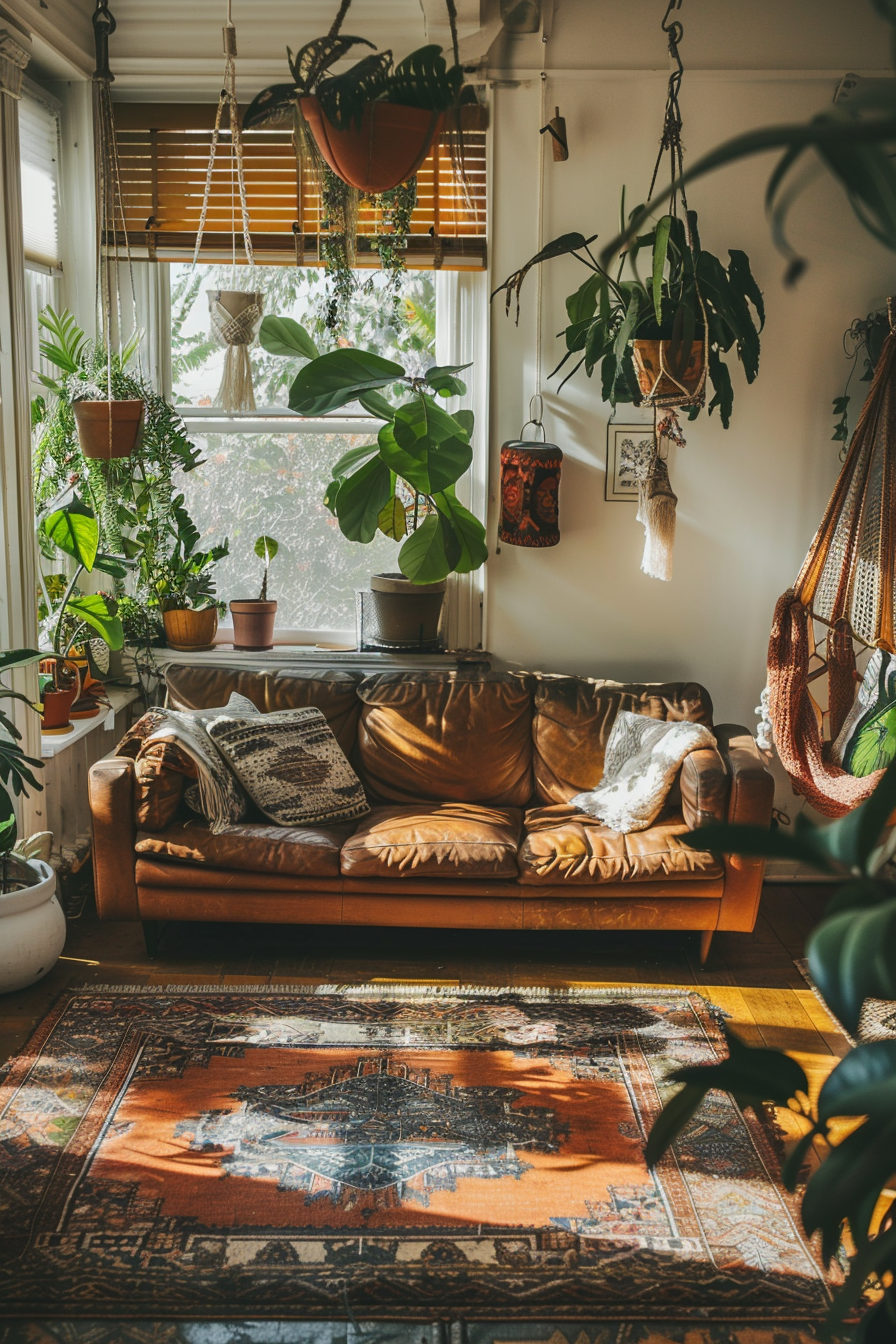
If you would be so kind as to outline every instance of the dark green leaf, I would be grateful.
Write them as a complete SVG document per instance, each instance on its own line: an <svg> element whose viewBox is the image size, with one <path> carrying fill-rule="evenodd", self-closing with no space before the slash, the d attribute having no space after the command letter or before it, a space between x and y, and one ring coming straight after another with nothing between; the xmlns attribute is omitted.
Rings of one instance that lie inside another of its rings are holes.
<svg viewBox="0 0 896 1344"><path fill-rule="evenodd" d="M782 1179L786 1189L793 1191L797 1185L804 1163L812 1148L817 1131L813 1126L797 1143L787 1157L782 1168Z"/></svg>
<svg viewBox="0 0 896 1344"><path fill-rule="evenodd" d="M808 834L802 837L789 834L780 829L774 830L754 826L713 823L689 833L681 838L689 847L717 854L736 854L748 857L786 858L812 865L822 871L832 871L832 866L827 856L817 850Z"/></svg>
<svg viewBox="0 0 896 1344"><path fill-rule="evenodd" d="M120 618L111 615L104 599L100 594L88 594L71 598L68 603L66 610L91 627L108 645L111 650L121 650L124 642Z"/></svg>
<svg viewBox="0 0 896 1344"><path fill-rule="evenodd" d="M64 553L73 558L89 572L93 567L99 543L99 526L94 514L75 496L69 505L52 513L45 521L44 531L53 543Z"/></svg>
<svg viewBox="0 0 896 1344"><path fill-rule="evenodd" d="M11 669L32 664L44 656L39 651L26 649L15 650L0 652L0 674Z"/></svg>
<svg viewBox="0 0 896 1344"><path fill-rule="evenodd" d="M575 325L592 318L595 312L599 292L605 283L605 277L599 272L592 272L578 289L566 299L566 308L570 324Z"/></svg>
<svg viewBox="0 0 896 1344"><path fill-rule="evenodd" d="M394 407L379 393L375 391L360 392L357 399L367 413L377 418L390 422L394 417Z"/></svg>
<svg viewBox="0 0 896 1344"><path fill-rule="evenodd" d="M840 1323L862 1296L869 1276L886 1266L889 1259L896 1254L896 1223L887 1230L881 1233L850 1261L849 1274L846 1282L838 1292L823 1327L827 1333Z"/></svg>
<svg viewBox="0 0 896 1344"><path fill-rule="evenodd" d="M401 572L413 582L422 584L439 582L449 575L461 558L462 546L449 522L441 515L429 515L404 543L399 553L398 561Z"/></svg>
<svg viewBox="0 0 896 1344"><path fill-rule="evenodd" d="M473 514L457 501L453 488L434 495L434 501L439 512L448 519L461 545L461 556L454 566L454 573L467 573L478 569L488 558L485 527Z"/></svg>
<svg viewBox="0 0 896 1344"><path fill-rule="evenodd" d="M447 399L452 396L461 396L465 394L467 389L466 384L449 371L436 368L432 368L426 372L425 381L439 395Z"/></svg>
<svg viewBox="0 0 896 1344"><path fill-rule="evenodd" d="M463 82L463 72L458 65L447 66L441 47L431 44L414 50L396 66L389 84L388 97L390 102L437 112L448 110L456 101Z"/></svg>
<svg viewBox="0 0 896 1344"><path fill-rule="evenodd" d="M729 428L734 396L729 370L716 349L710 346L708 360L708 375L713 387L714 394L707 408L708 414L712 414L713 410L718 406L723 428Z"/></svg>
<svg viewBox="0 0 896 1344"><path fill-rule="evenodd" d="M462 424L449 415L428 396L421 395L396 410L393 423L382 426L378 438L381 455L390 468L421 493L429 495L453 485L472 463L472 449L465 436Z"/></svg>
<svg viewBox="0 0 896 1344"><path fill-rule="evenodd" d="M242 130L254 130L273 120L279 120L291 116L297 92L293 83L272 85L261 91L251 102L242 115Z"/></svg>
<svg viewBox="0 0 896 1344"><path fill-rule="evenodd" d="M663 283L670 233L673 221L671 215L664 215L659 221L656 228L653 249L652 294L655 314L657 323L662 327L663 321Z"/></svg>
<svg viewBox="0 0 896 1344"><path fill-rule="evenodd" d="M810 972L817 987L833 1013L850 1032L855 1032L865 998L896 999L896 899L883 905L861 910L848 910L822 922L810 935L806 948Z"/></svg>
<svg viewBox="0 0 896 1344"><path fill-rule="evenodd" d="M765 325L765 310L762 292L752 274L748 257L746 253L738 249L729 249L729 255L730 261L728 271L730 280L745 297L750 300L755 308L759 317L761 331Z"/></svg>
<svg viewBox="0 0 896 1344"><path fill-rule="evenodd" d="M389 468L378 456L340 483L335 502L335 511L341 531L348 539L365 543L370 542L377 532L380 512L388 500L392 487L392 478Z"/></svg>
<svg viewBox="0 0 896 1344"><path fill-rule="evenodd" d="M648 1167L653 1167L679 1135L683 1132L702 1102L708 1088L694 1085L686 1085L679 1090L665 1105L653 1125L645 1150L645 1160Z"/></svg>
<svg viewBox="0 0 896 1344"><path fill-rule="evenodd" d="M353 468L368 460L379 452L379 445L375 442L367 445L363 445L350 449L339 458L332 469L334 479L344 478Z"/></svg>
<svg viewBox="0 0 896 1344"><path fill-rule="evenodd" d="M860 1044L844 1057L828 1077L821 1090L817 1105L818 1120L828 1121L837 1116L858 1116L867 1115L880 1119L896 1113L896 1041L888 1040Z"/></svg>
<svg viewBox="0 0 896 1344"><path fill-rule="evenodd" d="M279 549L279 543L272 537L265 535L261 535L256 540L253 547L254 552L256 556L264 561L267 566L276 556Z"/></svg>
<svg viewBox="0 0 896 1344"><path fill-rule="evenodd" d="M381 388L402 378L405 370L399 365L369 352L348 348L330 352L307 364L298 374L291 387L289 401L290 409L307 417L320 416L343 406L356 399L360 393Z"/></svg>
<svg viewBox="0 0 896 1344"><path fill-rule="evenodd" d="M896 1117L881 1122L869 1120L832 1148L822 1165L810 1177L802 1202L802 1221L808 1236L820 1229L822 1233L822 1253L826 1261L836 1252L840 1239L840 1228L850 1211L867 1196L880 1193L893 1171L893 1156L896 1151Z"/></svg>
<svg viewBox="0 0 896 1344"><path fill-rule="evenodd" d="M385 535L394 540L400 540L405 537L407 529L405 507L397 495L392 495L381 510L378 516L378 528Z"/></svg>

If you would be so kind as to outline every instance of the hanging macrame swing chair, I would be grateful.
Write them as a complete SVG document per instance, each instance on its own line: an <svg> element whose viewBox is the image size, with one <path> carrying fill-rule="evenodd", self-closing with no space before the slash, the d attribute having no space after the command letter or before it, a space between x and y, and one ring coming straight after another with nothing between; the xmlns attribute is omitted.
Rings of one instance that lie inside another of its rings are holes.
<svg viewBox="0 0 896 1344"><path fill-rule="evenodd" d="M890 329L834 491L796 582L777 602L768 652L768 707L778 754L797 791L824 816L839 817L859 805L874 791L883 771L857 778L832 762L829 745L835 741L856 697L857 677L855 644L894 653L894 608L896 604L896 341L893 300L888 301ZM811 683L826 672L828 683L828 742L822 739L823 714L810 689ZM827 626L825 655L820 669L810 670L815 648L813 620Z"/></svg>

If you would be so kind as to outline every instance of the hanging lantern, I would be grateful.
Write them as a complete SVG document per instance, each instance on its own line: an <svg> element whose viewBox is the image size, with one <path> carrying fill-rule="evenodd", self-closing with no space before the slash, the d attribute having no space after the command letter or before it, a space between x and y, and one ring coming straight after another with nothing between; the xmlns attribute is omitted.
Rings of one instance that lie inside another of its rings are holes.
<svg viewBox="0 0 896 1344"><path fill-rule="evenodd" d="M500 541L513 545L535 548L551 547L559 544L559 486L563 454L557 445L543 441L528 441L522 438L503 443L501 450L501 521L499 531ZM545 433L539 420L533 423Z"/></svg>

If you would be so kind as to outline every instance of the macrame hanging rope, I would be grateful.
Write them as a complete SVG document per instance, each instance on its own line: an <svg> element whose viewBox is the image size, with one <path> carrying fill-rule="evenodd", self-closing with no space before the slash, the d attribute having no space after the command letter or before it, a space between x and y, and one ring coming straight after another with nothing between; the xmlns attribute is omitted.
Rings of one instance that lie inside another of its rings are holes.
<svg viewBox="0 0 896 1344"><path fill-rule="evenodd" d="M215 162L220 140L222 121L226 109L230 128L232 181L231 198L233 214L231 236L232 242L231 289L208 291L211 337L226 351L222 381L214 402L229 412L256 410L249 349L255 340L263 317L264 294L256 289L241 291L236 288L236 204L239 200L244 252L253 280L256 266L251 236L235 71L237 51L236 32L231 13L231 0L228 0L226 22L223 28L223 47L225 58L224 78L216 112L204 193L194 251L193 266L197 265L209 207Z"/></svg>
<svg viewBox="0 0 896 1344"><path fill-rule="evenodd" d="M876 371L833 493L796 582L777 602L768 650L768 707L776 749L796 788L822 814L836 818L870 797L882 772L854 778L834 763L829 752L855 699L857 680L855 643L893 653L896 598L896 336L891 309L891 329L879 357ZM822 732L824 714L811 693L810 684L826 673L828 682L827 741ZM824 659L814 672L810 666L816 650L813 621L827 627Z"/></svg>

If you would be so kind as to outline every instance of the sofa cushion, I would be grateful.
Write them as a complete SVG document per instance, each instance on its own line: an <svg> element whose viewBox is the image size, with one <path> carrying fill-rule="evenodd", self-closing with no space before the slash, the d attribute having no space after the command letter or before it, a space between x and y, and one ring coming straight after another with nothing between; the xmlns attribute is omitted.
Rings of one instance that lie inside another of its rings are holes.
<svg viewBox="0 0 896 1344"><path fill-rule="evenodd" d="M566 803L576 794L594 789L602 778L604 753L615 718L620 709L667 721L689 721L712 727L712 703L707 691L697 683L630 684L565 676L542 676L535 689L533 727L535 789L538 797L548 803Z"/></svg>
<svg viewBox="0 0 896 1344"><path fill-rule="evenodd" d="M370 810L362 787L321 712L313 707L245 717L223 715L208 725L209 735L229 766L260 811L277 824L295 826L356 820Z"/></svg>
<svg viewBox="0 0 896 1344"><path fill-rule="evenodd" d="M362 705L358 737L358 769L368 794L380 800L413 803L423 800L476 803L498 807L524 807L532 798L531 754L531 698L528 678L507 674L459 671L439 673L393 672L367 678L358 690Z"/></svg>
<svg viewBox="0 0 896 1344"><path fill-rule="evenodd" d="M518 872L516 858L523 817L517 808L500 809L462 803L444 803L431 805L376 807L345 844L342 851L341 872L350 877L417 878L515 878Z"/></svg>
<svg viewBox="0 0 896 1344"><path fill-rule="evenodd" d="M233 691L244 695L263 713L313 706L321 710L346 757L354 750L360 706L356 691L363 674L348 671L304 672L288 669L272 672L260 672L228 667L201 667L173 664L166 669L168 703L171 708L183 710L201 709L226 703Z"/></svg>
<svg viewBox="0 0 896 1344"><path fill-rule="evenodd" d="M138 855L226 869L231 869L285 876L339 877L339 857L341 848L352 832L352 824L298 828L249 823L232 824L219 834L213 834L206 824L194 820L177 822L158 832L138 832L135 848Z"/></svg>
<svg viewBox="0 0 896 1344"><path fill-rule="evenodd" d="M134 773L135 779L134 788L135 822L139 829L162 830L173 821L179 809L189 782L196 779L197 771L193 760L185 754L175 741L168 740L145 742L135 760Z"/></svg>
<svg viewBox="0 0 896 1344"><path fill-rule="evenodd" d="M724 875L723 864L707 852L691 849L681 841L691 831L679 813L667 814L646 830L621 835L565 804L529 810L525 817L525 835L519 851L520 881L525 884L591 883L683 878L717 879Z"/></svg>

